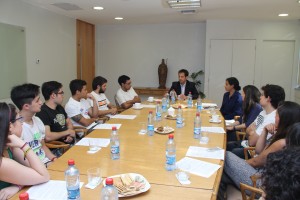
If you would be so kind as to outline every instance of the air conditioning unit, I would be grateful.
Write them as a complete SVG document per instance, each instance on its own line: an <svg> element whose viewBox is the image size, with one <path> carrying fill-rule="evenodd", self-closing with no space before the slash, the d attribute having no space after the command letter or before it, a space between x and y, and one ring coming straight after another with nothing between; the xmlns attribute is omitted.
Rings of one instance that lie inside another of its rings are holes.
<svg viewBox="0 0 300 200"><path fill-rule="evenodd" d="M193 9L200 8L201 6L201 0L162 0L163 7L166 7L176 9Z"/></svg>

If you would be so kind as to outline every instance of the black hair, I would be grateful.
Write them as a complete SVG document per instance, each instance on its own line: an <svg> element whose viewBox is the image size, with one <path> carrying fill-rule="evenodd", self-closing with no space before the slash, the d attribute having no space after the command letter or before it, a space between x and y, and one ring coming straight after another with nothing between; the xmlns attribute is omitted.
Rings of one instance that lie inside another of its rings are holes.
<svg viewBox="0 0 300 200"><path fill-rule="evenodd" d="M285 92L283 88L277 85L267 84L261 88L263 91L266 98L270 97L271 101L272 102L270 102L273 108L277 109L279 103L285 100Z"/></svg>
<svg viewBox="0 0 300 200"><path fill-rule="evenodd" d="M299 146L300 148L300 122L296 122L298 123L295 123L291 126L290 127L288 130L288 132L286 138L286 144L287 148L292 147Z"/></svg>
<svg viewBox="0 0 300 200"><path fill-rule="evenodd" d="M130 79L131 78L125 75L121 75L118 79L118 82L121 87L123 83L124 85L128 79L129 81Z"/></svg>
<svg viewBox="0 0 300 200"><path fill-rule="evenodd" d="M101 76L98 76L94 78L92 84L92 89L95 90L96 90L98 85L101 87L104 83L107 83L107 79L105 79L105 78Z"/></svg>
<svg viewBox="0 0 300 200"><path fill-rule="evenodd" d="M300 185L300 150L299 145L298 147L288 148L274 153L270 153L267 157L266 165L262 173L262 186L266 194L265 200L286 200L288 199L293 200L300 199L300 189L299 191Z"/></svg>
<svg viewBox="0 0 300 200"><path fill-rule="evenodd" d="M15 121L17 113L16 111L16 107L14 105L1 102L0 105L0 166L2 162L3 153L6 146L9 130L10 122Z"/></svg>
<svg viewBox="0 0 300 200"><path fill-rule="evenodd" d="M188 70L184 69L182 69L178 71L178 75L180 73L184 73L184 74L186 78L189 74Z"/></svg>
<svg viewBox="0 0 300 200"><path fill-rule="evenodd" d="M25 104L31 104L34 98L38 96L39 94L39 86L34 84L28 83L25 84L16 86L12 88L11 93L11 98L13 102L17 107L20 111L21 110L24 105Z"/></svg>
<svg viewBox="0 0 300 200"><path fill-rule="evenodd" d="M248 86L243 87L243 91L245 95L245 97L243 101L243 120L244 122L247 121L249 115L251 111L256 105L257 104L259 104L260 97L261 93L260 92L255 86L251 85L246 85Z"/></svg>
<svg viewBox="0 0 300 200"><path fill-rule="evenodd" d="M277 132L274 135L268 147L272 145L272 144L280 139L286 138L289 126L290 126L297 122L300 122L300 105L294 102L289 101L285 101L279 106L277 110L279 117L279 123L277 128Z"/></svg>
<svg viewBox="0 0 300 200"><path fill-rule="evenodd" d="M45 100L49 100L52 93L56 93L62 88L62 84L56 81L51 81L43 83L41 90Z"/></svg>
<svg viewBox="0 0 300 200"><path fill-rule="evenodd" d="M237 78L233 77L230 77L225 80L230 84L228 85L234 85L234 89L237 91L239 91L241 88L239 84L239 82Z"/></svg>
<svg viewBox="0 0 300 200"><path fill-rule="evenodd" d="M79 79L75 79L71 81L69 85L70 90L72 95L75 95L76 93L76 91L81 91L85 85L87 85L86 81Z"/></svg>

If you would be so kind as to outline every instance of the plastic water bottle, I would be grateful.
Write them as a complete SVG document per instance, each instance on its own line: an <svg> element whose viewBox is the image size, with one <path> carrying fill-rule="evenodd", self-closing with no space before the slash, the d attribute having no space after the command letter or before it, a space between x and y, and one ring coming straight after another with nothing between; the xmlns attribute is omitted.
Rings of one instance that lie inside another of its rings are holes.
<svg viewBox="0 0 300 200"><path fill-rule="evenodd" d="M170 93L171 100L171 104L175 104L176 99L175 95L175 91L173 89Z"/></svg>
<svg viewBox="0 0 300 200"><path fill-rule="evenodd" d="M194 120L194 138L196 139L200 139L201 135L201 122L202 124L201 120L200 113L196 113L196 116Z"/></svg>
<svg viewBox="0 0 300 200"><path fill-rule="evenodd" d="M148 136L153 136L154 134L154 127L153 120L152 111L149 111L148 118L147 132Z"/></svg>
<svg viewBox="0 0 300 200"><path fill-rule="evenodd" d="M182 110L180 105L179 104L176 118L176 127L178 128L182 128L183 126L183 125Z"/></svg>
<svg viewBox="0 0 300 200"><path fill-rule="evenodd" d="M169 108L170 104L170 96L168 92L166 95L166 100L167 108Z"/></svg>
<svg viewBox="0 0 300 200"><path fill-rule="evenodd" d="M201 112L202 108L203 108L202 105L202 100L200 96L200 94L197 100L197 112Z"/></svg>
<svg viewBox="0 0 300 200"><path fill-rule="evenodd" d="M162 98L162 111L163 113L167 112L167 99L166 98Z"/></svg>
<svg viewBox="0 0 300 200"><path fill-rule="evenodd" d="M65 178L67 190L68 200L80 200L80 182L79 171L75 166L75 162L73 159L69 159L71 160L68 160L68 168L65 172Z"/></svg>
<svg viewBox="0 0 300 200"><path fill-rule="evenodd" d="M101 200L116 200L120 199L118 197L118 192L116 188L114 187L113 183L113 179L111 178L107 178L105 182L106 184L106 186L102 188L101 193Z"/></svg>
<svg viewBox="0 0 300 200"><path fill-rule="evenodd" d="M172 171L176 169L176 145L174 140L174 136L175 135L171 134L170 133L169 138L166 144L166 162L165 167L167 171Z"/></svg>
<svg viewBox="0 0 300 200"><path fill-rule="evenodd" d="M111 143L110 149L111 153L111 159L116 160L120 158L120 143L118 134L117 129L114 125L112 128L110 143Z"/></svg>
<svg viewBox="0 0 300 200"><path fill-rule="evenodd" d="M29 194L26 192L24 192L19 195L19 200L29 200Z"/></svg>
<svg viewBox="0 0 300 200"><path fill-rule="evenodd" d="M187 98L187 104L188 108L192 108L193 106L193 104L192 95L190 91Z"/></svg>
<svg viewBox="0 0 300 200"><path fill-rule="evenodd" d="M157 121L161 121L162 109L162 107L159 102L157 102L156 109L156 115L155 120Z"/></svg>

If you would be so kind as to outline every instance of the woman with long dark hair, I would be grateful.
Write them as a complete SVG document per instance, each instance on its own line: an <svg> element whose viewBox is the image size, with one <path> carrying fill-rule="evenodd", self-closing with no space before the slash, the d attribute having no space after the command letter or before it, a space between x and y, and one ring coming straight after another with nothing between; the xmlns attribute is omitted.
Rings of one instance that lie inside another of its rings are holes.
<svg viewBox="0 0 300 200"><path fill-rule="evenodd" d="M33 185L45 182L49 180L49 175L46 168L40 160L36 155L31 149L28 144L15 135L16 134L22 132L22 117L17 114L15 106L9 104L4 103L0 103L0 199L8 199L20 190L23 185Z"/></svg>
<svg viewBox="0 0 300 200"><path fill-rule="evenodd" d="M241 88L239 84L239 82L235 77L231 77L226 79L225 86L224 85L226 92L223 97L222 105L220 109L221 112L223 116L226 120L234 119L235 116L242 116L242 98L240 93L239 92L239 91Z"/></svg>
<svg viewBox="0 0 300 200"><path fill-rule="evenodd" d="M248 86L243 87L241 96L242 96L243 101L242 105L243 113L243 117L242 117L237 121L232 124L228 125L226 128L227 130L232 131L244 129L248 127L256 118L258 115L262 110L262 108L260 104L259 104L261 92L254 86L252 85L246 85Z"/></svg>

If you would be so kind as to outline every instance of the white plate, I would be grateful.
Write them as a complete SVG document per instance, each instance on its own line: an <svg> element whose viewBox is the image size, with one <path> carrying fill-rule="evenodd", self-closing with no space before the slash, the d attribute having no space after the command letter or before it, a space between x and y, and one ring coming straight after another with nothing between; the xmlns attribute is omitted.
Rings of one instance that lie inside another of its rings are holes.
<svg viewBox="0 0 300 200"><path fill-rule="evenodd" d="M163 134L168 134L174 132L174 129L171 127L164 127L164 131L162 131L162 132L157 130L157 128L154 128L154 130L156 133Z"/></svg>
<svg viewBox="0 0 300 200"><path fill-rule="evenodd" d="M139 193L134 194L130 195L122 195L120 194L117 196L121 197L125 197L134 196L145 192L149 190L151 187L150 183L148 182L146 178L139 174L135 173L126 173L130 175L130 177L134 180L138 175L139 179L140 179L144 181L145 185L144 189L140 190ZM118 174L120 175L116 175L108 177L109 178L119 177L123 175L126 175L124 174ZM105 181L107 179L104 179L103 183L104 187L106 186Z"/></svg>
<svg viewBox="0 0 300 200"><path fill-rule="evenodd" d="M165 119L176 120L176 115L167 115L166 114Z"/></svg>
<svg viewBox="0 0 300 200"><path fill-rule="evenodd" d="M140 110L143 109L143 106L137 107L133 107L135 106L131 107L136 110Z"/></svg>
<svg viewBox="0 0 300 200"><path fill-rule="evenodd" d="M218 121L214 121L211 119L208 121L211 123L221 123L223 121L219 119Z"/></svg>
<svg viewBox="0 0 300 200"><path fill-rule="evenodd" d="M154 102L154 98L152 101L148 100L146 101L152 103Z"/></svg>

